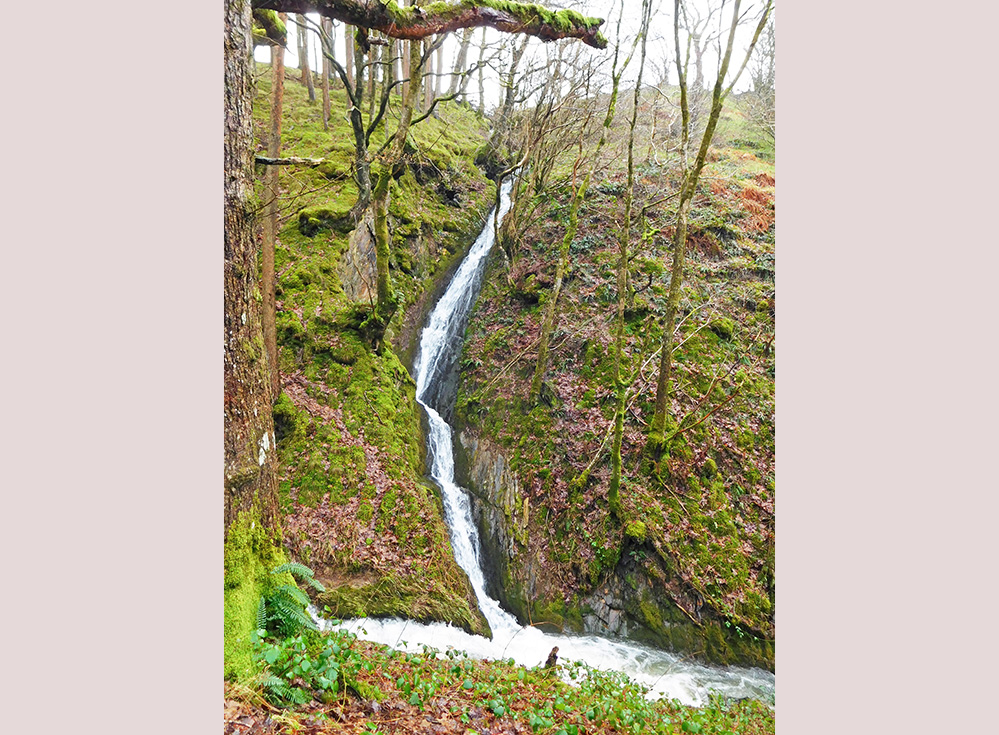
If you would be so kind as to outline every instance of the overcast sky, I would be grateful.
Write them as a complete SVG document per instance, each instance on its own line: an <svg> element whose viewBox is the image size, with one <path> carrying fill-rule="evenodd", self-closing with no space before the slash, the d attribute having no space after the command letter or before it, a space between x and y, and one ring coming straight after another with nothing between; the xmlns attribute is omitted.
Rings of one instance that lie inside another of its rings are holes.
<svg viewBox="0 0 999 735"><path fill-rule="evenodd" d="M670 82L677 82L673 57L673 3L669 0L654 0L653 13L648 45L645 81L655 81L660 70L668 63ZM547 7L571 7L587 15L604 18L605 22L601 29L611 44L603 51L584 46L584 53L604 61L599 66L606 82L609 78L614 44L617 38L617 22L621 7L620 0L580 0L576 2L544 2ZM636 0L624 0L625 9L621 17L621 38L627 49L638 28L640 20L640 3ZM755 27L755 21L743 23L737 36L736 51L733 55L732 66L736 68L741 62ZM487 69L485 76L486 108L490 109L498 103L500 95L499 77L495 69ZM532 63L544 63L546 45L536 38L531 38L521 69ZM286 67L298 67L296 25L289 21L289 37L285 60ZM445 42L445 68L449 70L457 52L459 34L451 33ZM718 53L712 48L706 53L704 68L708 83L713 80L718 61ZM335 55L342 64L344 57L343 24L334 24L336 39ZM731 16L729 2L725 7L724 26L716 13L709 27L715 31L728 28ZM763 7L762 0L743 3L742 12L757 19ZM705 17L709 6L718 6L718 0L687 0ZM489 28L487 32L488 42L492 44L510 40L510 36ZM481 31L476 30L469 52L470 64L477 59ZM748 68L740 78L734 90L740 92L750 88ZM317 40L313 39L311 62L314 69L321 67ZM478 87L474 78L467 88L470 102L477 105ZM268 47L256 47L255 58L265 63L271 57ZM637 72L637 54L625 75L623 85L627 85ZM691 59L689 75L693 76L693 59ZM309 16L318 23L318 14ZM445 78L442 85L446 88L449 80Z"/></svg>

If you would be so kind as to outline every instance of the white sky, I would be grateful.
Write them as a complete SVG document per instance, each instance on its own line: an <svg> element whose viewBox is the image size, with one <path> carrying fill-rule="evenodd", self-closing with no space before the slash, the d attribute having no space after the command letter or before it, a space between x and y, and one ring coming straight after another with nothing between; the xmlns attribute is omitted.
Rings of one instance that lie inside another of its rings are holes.
<svg viewBox="0 0 999 735"><path fill-rule="evenodd" d="M670 81L675 83L677 79L673 60L673 3L668 0L655 0L647 52L645 81L654 80L664 61L669 60ZM549 7L570 7L590 16L602 17L606 20L601 29L611 42L606 50L599 50L583 45L584 52L604 61L598 64L608 83L621 0L565 0L561 2L549 0L545 5ZM639 25L640 7L638 0L624 0L626 7L622 16L621 33L624 40L623 58ZM731 66L738 69L755 27L755 22L745 22L739 29ZM500 100L499 78L495 70L487 68L485 74L486 109L494 108ZM290 21L285 65L298 68L296 25ZM532 58L544 60L545 44L532 37L520 69L526 68ZM445 69L450 70L459 42L459 34L451 33L445 41L444 52ZM719 55L712 49L707 52L704 65L707 84L713 81ZM335 21L334 32L336 37L335 54L340 63L344 61L343 25ZM741 11L756 19L763 6L762 0L744 3ZM469 49L468 62L473 63L477 58L481 31L476 29ZM478 80L474 76L465 89L472 105L478 104ZM313 36L310 62L313 69L321 68L317 38ZM509 34L504 34L490 28L487 32L488 43L496 43L511 39ZM635 78L638 56L637 52L622 83L624 87ZM750 87L748 67L733 90L738 93ZM255 49L255 60L266 62L270 57L270 49L262 46ZM704 11L709 4L717 6L719 0L687 0ZM731 16L728 2L725 9L726 31ZM694 66L692 57L688 74L693 79ZM711 27L718 30L717 16L712 21ZM442 80L443 89L448 87L449 76ZM318 22L320 16L309 14L310 19Z"/></svg>

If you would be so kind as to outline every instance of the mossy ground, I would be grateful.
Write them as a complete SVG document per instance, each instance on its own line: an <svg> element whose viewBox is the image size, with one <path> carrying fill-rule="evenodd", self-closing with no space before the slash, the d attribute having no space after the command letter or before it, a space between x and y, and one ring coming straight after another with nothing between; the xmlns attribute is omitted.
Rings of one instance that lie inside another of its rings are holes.
<svg viewBox="0 0 999 735"><path fill-rule="evenodd" d="M506 274L501 259L494 257L466 337L458 401L458 421L502 445L533 511L522 558L534 557L535 607L595 589L629 554L639 562L650 580L662 575L662 599L633 612L653 629L668 629L654 613L672 607L679 621L696 627L718 652L751 640L760 657L755 664L772 666L774 627L774 212L774 168L754 142L758 137L734 106L727 108L691 211L670 415L690 428L672 440L668 456L655 463L644 450L655 398L661 327L670 278L672 209L668 200L648 211L647 231L632 231L631 299L626 312L626 372L633 374L624 429L622 511L615 517L606 501L611 468L607 435L615 412L612 328L617 301L616 272L626 161L624 122L620 122L582 208L539 406L526 405L545 300L554 280L556 251L566 229L570 191L556 188L544 194L544 215L527 233ZM679 185L675 158L649 145L647 120L636 142L636 201L640 206L669 194ZM514 569L512 584L524 584L526 572ZM591 473L583 473L596 455Z"/></svg>
<svg viewBox="0 0 999 735"><path fill-rule="evenodd" d="M305 87L290 77L285 82L282 155L325 159L320 167L282 169L281 225L275 254L279 360L283 390L274 411L281 460L280 493L285 546L292 557L312 567L328 590L321 601L339 615L397 615L425 620L444 620L478 633L488 630L466 578L454 561L436 489L424 482L423 444L414 381L389 344L376 353L356 329L371 304L352 303L345 294L338 267L349 243L343 218L358 198L352 175L354 148L342 90L332 82L330 131L322 130L322 102L308 103ZM478 232L495 188L473 164L485 129L480 119L460 105L444 104L439 113L412 129L413 152L392 182L390 220L393 239L392 280L403 304L389 328L389 338L398 334L407 312ZM254 117L258 142L267 134L271 68L258 64ZM371 138L372 152L384 141L383 125ZM395 103L386 116L394 130Z"/></svg>

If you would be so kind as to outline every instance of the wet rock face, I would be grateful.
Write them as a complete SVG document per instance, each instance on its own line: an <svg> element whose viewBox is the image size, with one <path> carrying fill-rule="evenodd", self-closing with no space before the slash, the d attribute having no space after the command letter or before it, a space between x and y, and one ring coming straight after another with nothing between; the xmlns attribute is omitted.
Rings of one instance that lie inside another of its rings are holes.
<svg viewBox="0 0 999 735"><path fill-rule="evenodd" d="M588 598L584 598L584 603L593 611L583 616L584 633L608 636L626 637L628 633L628 625L623 601L616 590L612 590L614 580L609 580L609 584L604 586Z"/></svg>
<svg viewBox="0 0 999 735"><path fill-rule="evenodd" d="M339 275L346 297L352 301L372 304L377 298L377 279L375 241L372 214L370 208L355 230L350 233L348 247L339 264Z"/></svg>
<svg viewBox="0 0 999 735"><path fill-rule="evenodd" d="M723 620L703 609L701 605L662 562L640 561L624 552L615 568L603 576L594 590L577 590L580 595L572 605L575 617L564 607L560 630L628 639L672 651L696 654L698 658L714 663L753 666L774 670L773 642L738 636L722 626ZM531 611L547 601L551 569L531 548L528 531L531 512L529 498L523 496L516 476L500 446L464 426L455 439L456 482L470 490L473 519L479 529L483 555L482 564L489 593L524 624L531 624ZM630 547L641 558L652 557L650 549L639 545Z"/></svg>
<svg viewBox="0 0 999 735"><path fill-rule="evenodd" d="M526 534L525 514L516 514L516 509L522 505L517 478L510 468L505 456L487 441L479 438L466 428L458 434L458 481L471 491L473 517L480 530L480 538L484 554L483 567L491 595L507 605L500 580L511 561L518 556L516 540L517 533Z"/></svg>

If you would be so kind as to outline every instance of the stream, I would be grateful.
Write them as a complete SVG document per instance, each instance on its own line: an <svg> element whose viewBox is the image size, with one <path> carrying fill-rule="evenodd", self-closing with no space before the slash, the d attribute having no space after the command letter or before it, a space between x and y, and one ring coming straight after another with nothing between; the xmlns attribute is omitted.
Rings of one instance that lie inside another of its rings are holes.
<svg viewBox="0 0 999 735"><path fill-rule="evenodd" d="M440 487L455 558L472 583L479 607L492 629L492 639L472 635L445 623L422 624L407 620L366 618L343 621L340 626L353 632L360 638L381 643L401 650L418 651L426 644L442 651L453 647L477 658L510 659L529 668L543 663L552 647L559 646L559 659L582 661L594 668L619 671L650 688L649 697L665 696L689 705L704 705L711 691L733 698L755 698L774 704L775 675L760 669L703 665L677 655L627 641L590 635L567 635L546 633L536 628L522 625L487 594L481 562L478 531L472 518L468 492L455 483L452 427L441 417L453 408L454 391L446 389L447 378L461 352L465 329L481 284L485 261L495 241L495 210L490 212L485 226L432 311L421 334L415 368L416 397L428 417L428 458L432 480ZM503 185L498 220L502 220L510 206L510 182Z"/></svg>

